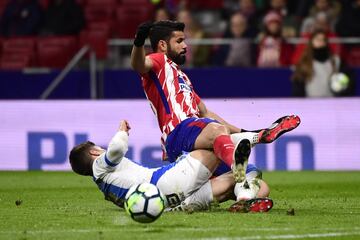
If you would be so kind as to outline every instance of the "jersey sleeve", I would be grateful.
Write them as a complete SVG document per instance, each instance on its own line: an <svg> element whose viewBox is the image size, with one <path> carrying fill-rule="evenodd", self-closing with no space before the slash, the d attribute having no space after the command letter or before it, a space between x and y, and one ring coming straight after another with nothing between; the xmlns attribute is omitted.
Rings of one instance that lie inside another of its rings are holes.
<svg viewBox="0 0 360 240"><path fill-rule="evenodd" d="M160 72L160 70L164 67L165 63L165 57L163 53L154 53L147 56L152 60L153 65L152 70L156 73Z"/></svg>
<svg viewBox="0 0 360 240"><path fill-rule="evenodd" d="M107 151L99 156L94 162L93 167L93 171L94 175L96 178L106 172L110 172L114 170L115 168L121 161L124 157L128 149L128 134L124 131L118 131L113 137L109 143Z"/></svg>

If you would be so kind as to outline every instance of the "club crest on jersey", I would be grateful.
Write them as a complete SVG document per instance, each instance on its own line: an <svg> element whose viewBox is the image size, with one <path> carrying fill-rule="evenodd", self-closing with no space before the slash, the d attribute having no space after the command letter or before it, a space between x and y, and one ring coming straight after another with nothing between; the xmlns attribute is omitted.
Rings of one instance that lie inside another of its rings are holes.
<svg viewBox="0 0 360 240"><path fill-rule="evenodd" d="M180 76L178 76L178 79L181 92L182 91L187 91L191 92L192 90L192 89L189 85L185 83L184 79Z"/></svg>

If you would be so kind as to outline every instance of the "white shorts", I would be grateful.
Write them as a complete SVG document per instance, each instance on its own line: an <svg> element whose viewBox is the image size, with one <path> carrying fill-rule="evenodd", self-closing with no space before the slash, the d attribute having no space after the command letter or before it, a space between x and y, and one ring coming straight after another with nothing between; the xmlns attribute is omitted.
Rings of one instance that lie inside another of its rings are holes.
<svg viewBox="0 0 360 240"><path fill-rule="evenodd" d="M203 165L200 161L190 156L190 154L181 156L176 162L158 169L153 176L154 183L160 190L165 196L170 206L178 205L181 202L186 198L199 189L206 183L208 182L210 177L211 177L211 173L207 167Z"/></svg>

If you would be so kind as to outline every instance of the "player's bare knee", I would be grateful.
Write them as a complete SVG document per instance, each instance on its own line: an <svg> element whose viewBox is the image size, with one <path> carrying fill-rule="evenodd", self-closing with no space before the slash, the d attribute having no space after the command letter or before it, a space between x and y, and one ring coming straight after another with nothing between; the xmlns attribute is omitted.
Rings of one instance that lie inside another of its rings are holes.
<svg viewBox="0 0 360 240"><path fill-rule="evenodd" d="M211 123L211 128L212 134L214 137L214 139L219 136L224 135L229 135L230 133L229 129L226 126L216 123L212 124Z"/></svg>
<svg viewBox="0 0 360 240"><path fill-rule="evenodd" d="M218 136L225 135L229 135L230 131L227 127L218 123L209 123L203 130L196 140L194 145L194 149L208 149L212 148L215 140Z"/></svg>

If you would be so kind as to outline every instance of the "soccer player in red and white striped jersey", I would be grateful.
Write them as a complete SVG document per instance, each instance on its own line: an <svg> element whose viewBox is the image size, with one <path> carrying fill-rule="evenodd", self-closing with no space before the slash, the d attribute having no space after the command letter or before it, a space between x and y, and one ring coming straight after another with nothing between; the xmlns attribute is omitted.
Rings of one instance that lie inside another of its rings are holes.
<svg viewBox="0 0 360 240"><path fill-rule="evenodd" d="M236 181L240 182L244 180L247 163L246 153L242 153L239 146L231 141L230 134L241 132L241 129L228 123L214 112L208 110L194 90L189 79L179 66L185 62L186 45L184 31L184 23L171 21L161 21L154 23L144 23L138 27L131 55L131 65L141 75L144 91L157 118L162 135L162 141L166 158L172 162L184 151L189 152L196 149L212 149L217 157L221 159L228 169L232 169ZM260 142L271 142L283 133L291 130L298 126L300 119L295 115L281 119L275 128L254 132L254 138L258 138ZM149 36L153 53L146 56L144 46L145 39Z"/></svg>

